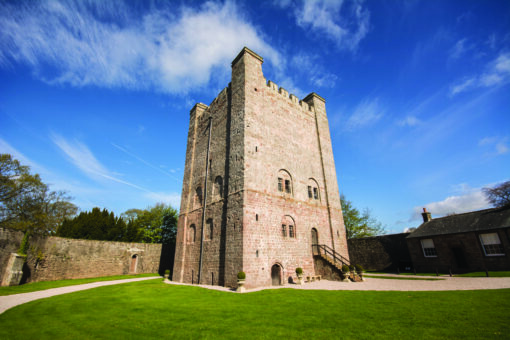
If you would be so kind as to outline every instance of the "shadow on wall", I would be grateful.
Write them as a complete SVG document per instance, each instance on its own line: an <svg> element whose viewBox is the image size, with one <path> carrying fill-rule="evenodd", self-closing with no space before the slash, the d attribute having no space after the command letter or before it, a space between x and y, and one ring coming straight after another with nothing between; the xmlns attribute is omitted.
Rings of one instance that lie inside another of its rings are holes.
<svg viewBox="0 0 510 340"><path fill-rule="evenodd" d="M171 244L162 244L160 259L158 273L159 275L163 276L165 272L166 269L170 270L170 274L169 279L171 280L173 275L173 271L175 254L175 243Z"/></svg>

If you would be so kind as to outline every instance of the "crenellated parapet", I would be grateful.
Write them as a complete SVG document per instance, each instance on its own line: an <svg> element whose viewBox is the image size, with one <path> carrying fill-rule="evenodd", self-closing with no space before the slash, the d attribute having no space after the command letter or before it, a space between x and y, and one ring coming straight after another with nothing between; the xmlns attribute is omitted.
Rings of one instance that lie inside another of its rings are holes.
<svg viewBox="0 0 510 340"><path fill-rule="evenodd" d="M301 100L293 94L289 94L287 90L282 87L280 87L272 81L268 80L266 85L270 90L284 98L297 107L300 107L303 111L308 112L315 113L315 107L312 101L307 100L313 97L310 96L314 96L320 98L324 102L326 102L322 98L314 93L309 94L305 99Z"/></svg>

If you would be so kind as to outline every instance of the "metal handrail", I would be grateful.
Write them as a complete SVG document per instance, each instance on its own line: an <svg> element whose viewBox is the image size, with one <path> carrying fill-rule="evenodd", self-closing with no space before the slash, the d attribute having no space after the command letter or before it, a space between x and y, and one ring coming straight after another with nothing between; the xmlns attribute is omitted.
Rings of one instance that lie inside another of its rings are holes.
<svg viewBox="0 0 510 340"><path fill-rule="evenodd" d="M350 261L337 252L333 249L328 246L323 244L324 245L314 244L316 245L312 245L312 250L314 255L319 255L323 257L331 256L329 257L333 258L333 260L336 266L337 261L343 265L350 265Z"/></svg>

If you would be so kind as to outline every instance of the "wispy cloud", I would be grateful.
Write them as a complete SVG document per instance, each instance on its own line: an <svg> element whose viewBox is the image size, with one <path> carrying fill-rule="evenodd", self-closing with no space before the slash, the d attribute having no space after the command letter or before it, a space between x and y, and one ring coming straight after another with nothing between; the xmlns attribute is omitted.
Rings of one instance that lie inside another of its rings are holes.
<svg viewBox="0 0 510 340"><path fill-rule="evenodd" d="M147 166L160 172L173 179L177 181L181 181L180 180L171 174L160 167L154 165L150 163L138 156L124 148L114 143L111 143L111 145L128 155L136 159Z"/></svg>
<svg viewBox="0 0 510 340"><path fill-rule="evenodd" d="M345 130L353 130L364 127L372 125L383 117L384 113L384 109L380 106L379 101L376 97L375 99L366 99L359 104L356 108L353 113L348 119L345 125Z"/></svg>
<svg viewBox="0 0 510 340"><path fill-rule="evenodd" d="M67 84L82 86L118 87L133 89L151 89L171 93L185 93L193 88L207 85L211 79L211 73L228 65L234 55L244 46L249 46L265 56L273 65L278 65L281 59L279 53L266 42L256 28L246 19L233 1L218 2L207 2L197 8L161 3L151 6L131 6L119 1L40 1L30 2L0 2L0 66L7 67L13 63L22 63L31 67L37 77L50 83Z"/></svg>
<svg viewBox="0 0 510 340"><path fill-rule="evenodd" d="M467 38L464 38L457 41L450 51L449 56L451 59L456 60L460 58L475 47L474 46L473 44L469 44Z"/></svg>
<svg viewBox="0 0 510 340"><path fill-rule="evenodd" d="M397 125L405 127L407 126L409 127L413 127L422 124L423 122L416 117L411 115L412 116L406 116L404 119L397 121Z"/></svg>
<svg viewBox="0 0 510 340"><path fill-rule="evenodd" d="M434 215L438 217L456 213L461 213L489 208L489 203L486 198L481 189L472 189L472 190L461 195L450 196L441 201L427 203L425 205L413 208L413 213L409 221L419 220L421 217L421 213L423 206Z"/></svg>
<svg viewBox="0 0 510 340"><path fill-rule="evenodd" d="M59 148L77 168L91 178L95 180L102 178L129 186L145 192L151 193L151 191L130 182L122 180L118 178L104 166L100 163L86 145L78 141L69 141L58 135L51 135L52 140Z"/></svg>
<svg viewBox="0 0 510 340"><path fill-rule="evenodd" d="M152 201L153 201L154 204L159 203L163 203L168 204L177 209L181 208L180 207L181 194L177 193L165 193L161 192L157 193L152 192L154 193L149 193L145 194L145 197Z"/></svg>
<svg viewBox="0 0 510 340"><path fill-rule="evenodd" d="M334 42L338 48L351 51L356 51L362 39L366 36L369 31L370 25L370 12L363 5L363 0L341 1L317 0L303 0L296 3L286 1L278 5L288 8L292 6L297 25L306 30L310 30L315 33L326 37Z"/></svg>
<svg viewBox="0 0 510 340"><path fill-rule="evenodd" d="M320 62L318 56L304 53L300 53L293 56L291 60L291 65L301 73L305 73L305 77L309 80L310 84L316 87L323 88L333 88L338 80L338 76L332 73L328 72L322 67Z"/></svg>
<svg viewBox="0 0 510 340"><path fill-rule="evenodd" d="M454 84L450 87L450 94L453 95L478 88L484 88L504 85L510 82L510 53L506 53L502 52L493 60L486 65L483 72L464 79Z"/></svg>
<svg viewBox="0 0 510 340"><path fill-rule="evenodd" d="M493 147L495 155L502 155L508 153L510 150L508 143L509 138L507 137L486 137L482 139L481 139L478 144L483 147Z"/></svg>

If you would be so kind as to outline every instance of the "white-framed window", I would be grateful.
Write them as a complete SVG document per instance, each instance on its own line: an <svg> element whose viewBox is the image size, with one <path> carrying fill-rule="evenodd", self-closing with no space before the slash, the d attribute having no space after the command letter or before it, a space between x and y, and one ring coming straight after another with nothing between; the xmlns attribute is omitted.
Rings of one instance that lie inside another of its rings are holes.
<svg viewBox="0 0 510 340"><path fill-rule="evenodd" d="M437 254L436 249L434 243L432 239L422 239L421 242L422 247L423 251L425 257L437 257Z"/></svg>
<svg viewBox="0 0 510 340"><path fill-rule="evenodd" d="M486 256L496 256L505 255L504 249L502 244L497 233L488 233L486 234L480 234L479 237Z"/></svg>

